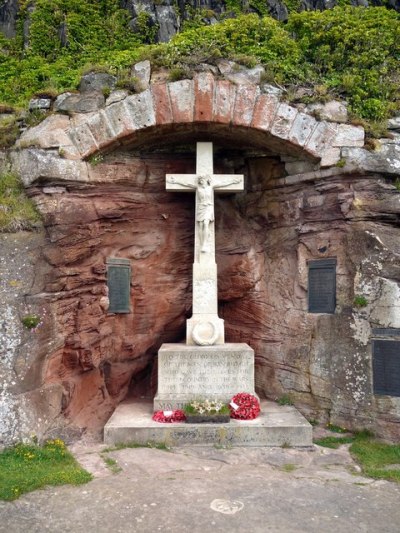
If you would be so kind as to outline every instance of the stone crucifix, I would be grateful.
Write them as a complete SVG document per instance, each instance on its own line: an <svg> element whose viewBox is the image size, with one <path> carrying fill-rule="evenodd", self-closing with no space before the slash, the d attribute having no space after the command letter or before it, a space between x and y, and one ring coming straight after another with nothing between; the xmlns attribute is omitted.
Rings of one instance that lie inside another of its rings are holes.
<svg viewBox="0 0 400 533"><path fill-rule="evenodd" d="M217 268L215 260L214 190L223 193L230 193L243 191L243 175L218 175L213 173L213 146L211 142L198 142L196 157L196 174L166 174L166 187L167 191L191 192L195 191L196 195L195 226L195 245L193 271L193 315L187 322L186 342L190 345L205 345L224 344L224 321L218 317Z"/></svg>

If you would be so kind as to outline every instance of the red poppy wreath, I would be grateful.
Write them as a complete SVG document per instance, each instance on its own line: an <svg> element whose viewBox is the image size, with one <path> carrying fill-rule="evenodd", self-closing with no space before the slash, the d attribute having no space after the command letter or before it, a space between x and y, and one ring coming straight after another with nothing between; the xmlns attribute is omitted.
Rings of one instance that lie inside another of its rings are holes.
<svg viewBox="0 0 400 533"><path fill-rule="evenodd" d="M234 396L229 404L231 418L237 419L248 420L255 419L259 415L260 411L260 405L258 399L254 396L248 393L239 393Z"/></svg>
<svg viewBox="0 0 400 533"><path fill-rule="evenodd" d="M184 422L186 419L184 412L181 410L167 411L163 411L159 410L161 411L156 411L153 415L152 419L157 422L163 423Z"/></svg>

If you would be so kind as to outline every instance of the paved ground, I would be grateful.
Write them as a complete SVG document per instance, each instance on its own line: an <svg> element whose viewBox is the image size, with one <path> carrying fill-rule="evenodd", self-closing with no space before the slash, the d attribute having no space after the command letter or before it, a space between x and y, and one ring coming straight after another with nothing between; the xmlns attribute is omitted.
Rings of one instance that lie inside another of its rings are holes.
<svg viewBox="0 0 400 533"><path fill-rule="evenodd" d="M382 481L375 481L360 476L358 467L352 461L346 447L336 450L316 447L314 451L274 448L247 448L221 449L196 447L177 449L171 452L145 448L121 450L105 454L117 461L121 471L113 474L105 465L101 455L102 446L79 443L72 448L82 464L96 476L89 484L77 487L66 486L46 489L25 495L15 502L0 502L0 531L9 533L20 532L36 533L46 531L62 533L175 532L205 533L210 532L235 533L282 532L330 533L363 532L398 533L400 529L400 485Z"/></svg>

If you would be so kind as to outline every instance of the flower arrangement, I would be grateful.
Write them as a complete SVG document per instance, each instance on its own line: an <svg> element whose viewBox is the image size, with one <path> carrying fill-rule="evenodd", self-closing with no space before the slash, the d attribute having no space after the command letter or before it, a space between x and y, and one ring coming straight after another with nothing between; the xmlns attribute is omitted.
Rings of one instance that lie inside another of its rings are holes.
<svg viewBox="0 0 400 533"><path fill-rule="evenodd" d="M159 410L154 413L152 419L157 422L163 423L184 422L186 421L185 413L181 410L177 410L165 411Z"/></svg>
<svg viewBox="0 0 400 533"><path fill-rule="evenodd" d="M230 418L230 414L229 407L222 401L205 399L206 400L194 400L185 406L184 410L188 422L197 423L206 422L222 423L229 422Z"/></svg>
<svg viewBox="0 0 400 533"><path fill-rule="evenodd" d="M258 399L254 396L248 393L237 393L232 399L229 405L230 413L231 418L244 420L248 420L255 419L259 415L260 411L260 405Z"/></svg>

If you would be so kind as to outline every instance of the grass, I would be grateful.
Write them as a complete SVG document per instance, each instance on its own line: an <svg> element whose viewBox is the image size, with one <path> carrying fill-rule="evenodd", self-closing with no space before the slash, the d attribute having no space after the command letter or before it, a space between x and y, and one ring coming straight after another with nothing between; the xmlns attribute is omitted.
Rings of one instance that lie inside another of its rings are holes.
<svg viewBox="0 0 400 533"><path fill-rule="evenodd" d="M0 453L0 499L9 501L17 499L23 494L50 485L61 485L68 484L77 485L89 482L93 476L81 468L60 439L48 440L43 446L22 444L6 449Z"/></svg>
<svg viewBox="0 0 400 533"><path fill-rule="evenodd" d="M14 232L24 230L31 230L40 222L40 216L33 203L25 194L23 186L18 177L10 173L0 175L0 232Z"/></svg>
<svg viewBox="0 0 400 533"><path fill-rule="evenodd" d="M288 473L292 472L297 469L297 466L293 464L289 463L282 465L282 470Z"/></svg>
<svg viewBox="0 0 400 533"><path fill-rule="evenodd" d="M367 431L360 431L351 436L344 436L340 437L330 436L313 441L318 445L331 448L338 448L340 445L350 443L350 453L362 468L362 472L365 476L377 479L383 479L400 483L400 444L388 444L375 439L371 433Z"/></svg>
<svg viewBox="0 0 400 533"><path fill-rule="evenodd" d="M102 453L106 453L110 452L128 448L149 448L162 450L169 451L168 446L164 443L149 442L145 444L137 443L133 442L129 443L118 443L111 447L104 449Z"/></svg>
<svg viewBox="0 0 400 533"><path fill-rule="evenodd" d="M353 456L360 464L365 475L372 478L379 479L383 479L400 483L400 445L392 445L367 438L356 438L350 448L350 451ZM386 469L392 465L398 465L393 469Z"/></svg>
<svg viewBox="0 0 400 533"><path fill-rule="evenodd" d="M102 453L102 457L106 465L113 474L116 474L122 471L122 469L118 464L118 462L114 459L109 457L105 457Z"/></svg>
<svg viewBox="0 0 400 533"><path fill-rule="evenodd" d="M314 439L314 443L320 446L336 449L343 444L351 443L354 441L354 437L340 437L329 436L318 439Z"/></svg>
<svg viewBox="0 0 400 533"><path fill-rule="evenodd" d="M289 394L285 394L278 398L277 400L277 404L280 405L292 405L294 404L292 399L290 395Z"/></svg>
<svg viewBox="0 0 400 533"><path fill-rule="evenodd" d="M337 433L348 433L348 431L346 428L332 424L328 423L326 426L327 429L332 432Z"/></svg>

